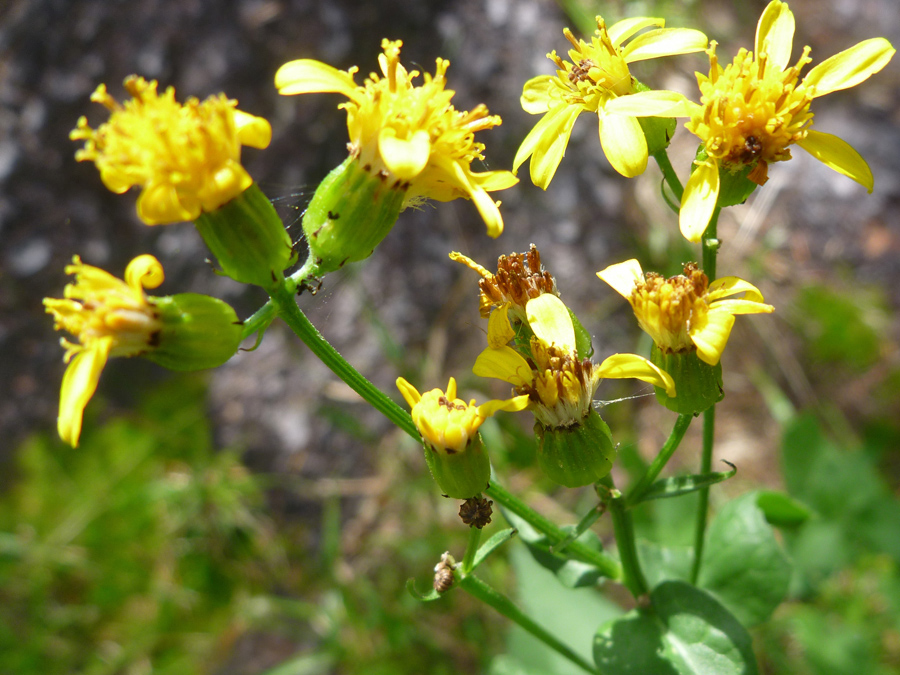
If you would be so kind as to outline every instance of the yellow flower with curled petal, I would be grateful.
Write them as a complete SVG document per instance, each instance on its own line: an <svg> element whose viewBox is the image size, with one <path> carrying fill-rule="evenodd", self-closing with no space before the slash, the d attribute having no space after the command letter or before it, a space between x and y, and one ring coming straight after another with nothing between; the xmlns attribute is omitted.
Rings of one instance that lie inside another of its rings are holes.
<svg viewBox="0 0 900 675"><path fill-rule="evenodd" d="M710 284L706 275L693 263L686 265L683 274L667 279L656 273L643 274L639 261L633 259L609 266L596 274L607 283L631 304L639 324L663 353L681 353L695 350L700 360L710 365L719 363L737 314L772 313L773 306L763 303L763 296L755 286L737 277L721 277ZM743 298L729 298L737 293L745 293Z"/></svg>
<svg viewBox="0 0 900 675"><path fill-rule="evenodd" d="M708 52L710 60L710 75L697 74L702 104L687 103L686 110L691 119L685 126L700 138L705 147L706 158L698 160L685 187L679 218L681 231L688 240L698 243L711 219L720 193L720 169L733 173L752 166L748 178L759 185L765 184L769 163L791 159L790 146L796 144L831 168L863 185L871 193L874 179L865 160L847 143L836 136L811 129L813 116L810 107L812 99L859 84L886 66L896 51L885 38L875 38L861 42L813 67L801 81L800 70L811 61L809 47L805 47L796 65L790 66L795 21L788 5L780 0L772 0L758 21L754 53L741 48L731 64L723 68L718 63L713 42Z"/></svg>
<svg viewBox="0 0 900 675"><path fill-rule="evenodd" d="M127 267L123 281L98 268L82 263L78 256L73 257L73 263L65 268L66 274L75 274L75 283L66 285L64 299L44 298L47 313L53 314L56 329L66 331L78 338L78 344L62 338L60 343L65 349L65 360L68 365L61 386L58 431L61 439L74 447L78 445L84 409L95 391L102 371L110 356L136 356L153 348L163 326L155 307L148 300L143 290L158 287L164 279L163 270L159 262L152 255L141 255L132 260Z"/></svg>
<svg viewBox="0 0 900 675"><path fill-rule="evenodd" d="M556 295L544 294L528 301L525 308L528 323L535 336L531 339L529 358L507 344L515 335L505 306L494 311L490 318L488 332L489 346L477 358L473 371L476 375L500 379L512 384L516 393L529 395L535 417L547 429L565 428L580 424L591 411L594 392L602 379L636 378L666 389L670 396L675 396L674 383L669 375L642 357L630 354L614 354L598 365L585 358L579 358L573 321L565 304Z"/></svg>
<svg viewBox="0 0 900 675"><path fill-rule="evenodd" d="M648 144L637 117L666 116L686 100L682 95L668 91L648 91L630 73L628 64L647 59L702 51L707 45L707 38L702 32L690 29L664 29L664 19L640 17L623 20L607 28L602 18L597 16L598 28L590 43L575 38L568 28L563 31L573 48L568 53L569 61L564 60L554 51L547 55L557 66L556 76L536 76L525 84L521 100L522 107L529 113L544 115L524 140L514 159L514 172L530 156L530 174L534 184L544 189L549 185L562 159L576 119L583 112L595 113L599 119L599 135L602 148L611 165L623 176L632 177L644 172L648 159ZM615 110L611 102L626 98L628 107ZM648 27L654 30L634 36Z"/></svg>
<svg viewBox="0 0 900 675"><path fill-rule="evenodd" d="M302 59L284 64L276 73L275 83L280 93L286 95L329 92L342 94L350 100L338 106L347 111L351 155L356 157L366 170L406 189L404 206L415 205L426 199L449 201L462 197L472 199L486 224L489 236L496 237L502 232L503 222L497 204L487 193L508 188L519 181L507 171L472 172L472 161L483 160L484 144L474 141L475 132L492 128L502 123L498 115L491 116L483 104L468 112L455 110L451 102L454 92L445 88L448 60L437 58L435 75L425 73L421 85L413 84L420 72L406 70L398 58L402 42L384 39L379 60L382 75L371 73L362 86L354 82L355 67L342 71L316 60Z"/></svg>
<svg viewBox="0 0 900 675"><path fill-rule="evenodd" d="M110 120L93 130L83 116L69 136L73 140L85 140L85 146L75 154L78 161L94 161L103 182L113 193L122 194L135 185L143 188L137 203L138 216L148 225L166 224L197 219L201 212L212 212L242 193L254 183L240 162L241 146L265 148L271 141L271 128L267 120L236 110L237 102L222 94L200 101L192 97L183 104L176 102L174 89L170 86L160 95L157 90L157 82L132 75L125 80L125 88L133 98L121 105L100 85L90 98L111 110Z"/></svg>

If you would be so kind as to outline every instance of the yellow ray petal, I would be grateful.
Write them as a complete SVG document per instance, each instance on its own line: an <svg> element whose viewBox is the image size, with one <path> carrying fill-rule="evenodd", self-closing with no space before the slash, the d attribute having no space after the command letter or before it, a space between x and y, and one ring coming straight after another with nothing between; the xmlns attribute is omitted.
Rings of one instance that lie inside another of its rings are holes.
<svg viewBox="0 0 900 675"><path fill-rule="evenodd" d="M766 53L768 57L768 62L781 70L785 69L790 61L795 25L794 17L787 4L778 0L773 0L765 9L758 22L755 43L755 53L757 57L762 53Z"/></svg>
<svg viewBox="0 0 900 675"><path fill-rule="evenodd" d="M646 139L638 121L635 117L615 114L602 114L600 118L599 136L602 148L608 160L615 170L625 177L632 177L642 174L646 168L648 159L648 151Z"/></svg>
<svg viewBox="0 0 900 675"><path fill-rule="evenodd" d="M874 179L870 169L864 158L845 141L833 135L808 129L806 138L798 142L799 146L832 169L852 179L865 187L870 194L873 190Z"/></svg>
<svg viewBox="0 0 900 675"><path fill-rule="evenodd" d="M685 238L694 243L699 242L711 219L716 206L719 190L719 174L717 165L712 161L707 161L697 166L689 178L685 187L679 214L679 223L681 232Z"/></svg>
<svg viewBox="0 0 900 675"><path fill-rule="evenodd" d="M473 179L481 189L490 192L503 190L515 185L520 181L510 171L502 170L491 171L472 174Z"/></svg>
<svg viewBox="0 0 900 675"><path fill-rule="evenodd" d="M137 210L139 218L146 224L151 225L174 223L195 220L201 214L201 206L199 200L195 198L190 200L191 203L185 204L180 198L174 186L167 183L159 183L155 184L148 184L142 191L137 201Z"/></svg>
<svg viewBox="0 0 900 675"><path fill-rule="evenodd" d="M734 315L726 311L718 311L713 307L706 315L706 321L701 325L692 326L689 332L691 339L697 348L697 354L700 359L710 365L716 365L720 359L735 321Z"/></svg>
<svg viewBox="0 0 900 675"><path fill-rule="evenodd" d="M101 373L107 361L112 342L112 337L104 337L93 342L90 348L79 352L69 363L62 381L58 422L58 432L62 440L73 447L77 447L81 431L84 409L96 390Z"/></svg>
<svg viewBox="0 0 900 675"><path fill-rule="evenodd" d="M457 384L455 379L451 376L448 382L448 386L446 390L446 396L449 400L454 401L457 397Z"/></svg>
<svg viewBox="0 0 900 675"><path fill-rule="evenodd" d="M520 102L523 109L530 114L540 114L545 113L549 110L551 98L549 94L552 87L552 83L555 77L547 75L543 75L532 78L525 83L522 94L520 98Z"/></svg>
<svg viewBox="0 0 900 675"><path fill-rule="evenodd" d="M287 95L310 93L340 93L354 100L358 98L357 86L354 82L351 74L337 69L327 64L311 59L301 59L286 63L279 68L275 76L275 85L280 94Z"/></svg>
<svg viewBox="0 0 900 675"><path fill-rule="evenodd" d="M548 345L554 344L558 347L569 352L576 352L575 332L571 317L565 304L553 294L545 293L528 301L525 308L528 321L534 333L540 340Z"/></svg>
<svg viewBox="0 0 900 675"><path fill-rule="evenodd" d="M744 314L770 313L774 311L774 307L763 303L745 299L730 299L728 300L721 300L715 303L714 308L717 311L725 311L733 315Z"/></svg>
<svg viewBox="0 0 900 675"><path fill-rule="evenodd" d="M410 407L412 408L421 401L421 396L417 389L402 377L398 377L396 381L396 385Z"/></svg>
<svg viewBox="0 0 900 675"><path fill-rule="evenodd" d="M607 32L613 46L618 47L623 42L643 29L651 27L656 27L661 28L665 26L665 19L659 18L635 17L622 20L607 28Z"/></svg>
<svg viewBox="0 0 900 675"><path fill-rule="evenodd" d="M499 348L507 345L515 336L515 332L512 327L508 317L509 304L503 304L492 312L489 317L488 334L488 343L490 348Z"/></svg>
<svg viewBox="0 0 900 675"><path fill-rule="evenodd" d="M764 299L758 288L746 281L737 277L730 276L717 279L710 284L706 296L707 301L711 302L742 292L746 293L743 299L758 302L762 302Z"/></svg>
<svg viewBox="0 0 900 675"><path fill-rule="evenodd" d="M139 292L143 289L153 289L159 287L164 280L164 272L162 266L154 256L147 254L143 254L138 256L131 261L126 268L124 278L129 287Z"/></svg>
<svg viewBox="0 0 900 675"><path fill-rule="evenodd" d="M661 90L651 90L614 98L610 100L603 106L606 113L639 117L649 116L672 117L690 117L699 106L687 100L683 95L676 92Z"/></svg>
<svg viewBox="0 0 900 675"><path fill-rule="evenodd" d="M480 417L485 418L492 416L499 411L506 411L513 412L523 410L528 406L529 400L529 395L523 395L505 400L492 400L478 406L478 412Z"/></svg>
<svg viewBox="0 0 900 675"><path fill-rule="evenodd" d="M626 45L622 51L626 64L654 58L699 52L707 48L708 40L705 34L697 30L682 28L674 28L651 31L640 35Z"/></svg>
<svg viewBox="0 0 900 675"><path fill-rule="evenodd" d="M530 174L533 183L545 190L549 185L563 157L575 121L582 110L581 106L572 106L561 104L547 113L535 126L523 141L515 156L513 168L514 172L531 155Z"/></svg>
<svg viewBox="0 0 900 675"><path fill-rule="evenodd" d="M235 109L233 113L235 126L237 131L237 138L241 145L261 149L267 148L271 141L272 135L271 125L266 119L249 114Z"/></svg>
<svg viewBox="0 0 900 675"><path fill-rule="evenodd" d="M643 279L643 272L640 264L635 258L624 262L611 265L599 272L597 272L597 276L608 284L617 292L630 302L635 285Z"/></svg>
<svg viewBox="0 0 900 675"><path fill-rule="evenodd" d="M379 151L389 170L402 180L411 180L420 174L427 164L431 153L431 146L430 137L427 131L419 129L408 139L397 139L395 129L388 127L383 127L380 132L378 138L378 145Z"/></svg>
<svg viewBox="0 0 900 675"><path fill-rule="evenodd" d="M803 84L815 86L815 96L822 96L831 92L856 86L884 68L888 63L896 51L885 38L873 38L859 43L829 58L812 68L803 80Z"/></svg>
<svg viewBox="0 0 900 675"><path fill-rule="evenodd" d="M487 348L477 358L473 368L473 373L479 376L500 379L516 386L531 384L533 377L532 371L526 360L518 352L507 346L499 348Z"/></svg>
<svg viewBox="0 0 900 675"><path fill-rule="evenodd" d="M660 387L664 388L670 397L676 396L675 383L669 374L662 370L645 358L632 354L615 354L604 360L594 372L594 379L623 379L632 378L641 380Z"/></svg>

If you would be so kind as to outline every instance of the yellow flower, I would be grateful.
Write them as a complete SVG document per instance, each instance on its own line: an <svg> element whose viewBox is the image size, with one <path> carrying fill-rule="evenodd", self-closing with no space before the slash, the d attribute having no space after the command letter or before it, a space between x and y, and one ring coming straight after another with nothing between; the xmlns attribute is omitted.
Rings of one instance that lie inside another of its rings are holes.
<svg viewBox="0 0 900 675"><path fill-rule="evenodd" d="M517 393L529 395L535 417L546 428L553 429L577 425L590 413L594 392L602 378L636 378L666 389L671 397L675 395L674 384L669 375L642 357L630 354L615 354L598 365L578 356L573 321L565 304L556 295L544 294L528 301L525 308L528 323L534 334L530 344L530 360L507 344L516 334L509 321L506 305L491 313L488 331L489 347L480 354L472 371L477 375L501 379L513 385Z"/></svg>
<svg viewBox="0 0 900 675"><path fill-rule="evenodd" d="M605 155L615 170L627 177L639 175L645 170L648 158L647 140L636 117L664 116L686 100L678 93L666 91L646 91L630 73L628 64L647 59L702 51L708 45L704 33L689 29L665 29L663 18L634 18L621 21L608 28L601 17L597 17L598 28L590 43L575 38L568 28L563 33L574 48L568 51L570 61L565 61L554 51L547 55L557 66L556 76L537 76L526 83L521 98L521 105L528 113L545 115L525 138L514 159L514 172L531 155L530 174L534 184L544 189L549 185L564 154L576 118L584 111L598 115L600 141ZM658 28L633 38L628 44L623 44L640 31L650 27Z"/></svg>
<svg viewBox="0 0 900 675"><path fill-rule="evenodd" d="M500 125L499 116L490 116L484 104L468 112L456 111L451 102L454 91L445 89L445 74L450 62L438 57L434 76L425 72L421 86L412 84L420 72L406 70L399 60L401 41L384 40L381 44L384 53L378 56L382 76L372 73L361 86L354 82L355 67L342 71L316 60L302 59L284 64L276 73L275 84L282 95L324 92L340 93L350 99L339 106L347 111L351 153L369 171L407 189L404 206L415 205L428 198L443 202L463 197L474 202L486 224L489 236L496 237L502 232L503 222L497 205L487 192L505 189L519 181L508 171L472 172L472 161L483 159L484 144L474 141L474 133Z"/></svg>
<svg viewBox="0 0 900 675"><path fill-rule="evenodd" d="M44 303L47 312L53 315L56 329L68 331L78 339L78 344L62 338L61 345L66 349L65 360L68 365L61 386L58 432L62 440L76 447L80 435L83 411L96 389L101 372L110 356L136 356L154 347L162 326L157 311L144 294L144 288L157 288L164 280L163 270L159 262L151 255L141 255L132 260L127 267L123 281L98 268L82 263L78 255L64 271L75 276L75 283L67 285L64 292L65 299L45 298Z"/></svg>
<svg viewBox="0 0 900 675"><path fill-rule="evenodd" d="M692 263L685 266L683 274L666 279L655 273L643 274L639 261L633 259L612 265L597 273L598 277L607 283L632 305L639 324L663 353L680 353L696 350L698 358L707 364L715 365L719 362L733 326L736 314L772 313L775 308L763 303L763 296L755 286L736 277L723 277L710 284L706 275ZM741 299L725 299L742 291L746 295Z"/></svg>
<svg viewBox="0 0 900 675"><path fill-rule="evenodd" d="M401 377L395 383L412 410L411 416L423 439L430 448L438 453L450 455L463 452L476 436L480 427L485 420L500 411L520 411L528 405L528 397L524 395L505 400L491 400L477 407L474 399L467 403L457 397L457 385L454 377L450 378L446 392L436 389L420 394L413 385Z"/></svg>
<svg viewBox="0 0 900 675"><path fill-rule="evenodd" d="M121 105L109 95L105 85L100 85L90 98L112 111L109 120L95 130L90 127L85 117L80 118L76 129L70 133L71 140L85 140L85 146L75 154L78 161L94 161L103 181L111 191L120 194L137 185L143 188L137 203L138 216L148 225L166 224L196 219L203 211L212 212L242 193L254 182L240 163L241 145L265 149L271 140L271 128L267 120L236 110L236 101L228 99L221 93L202 102L190 97L183 105L176 102L174 89L169 86L161 96L157 91L157 82L130 75L125 81L125 88L133 98Z"/></svg>
<svg viewBox="0 0 900 675"><path fill-rule="evenodd" d="M685 187L679 218L681 231L689 241L699 242L712 216L720 190L720 168L732 173L753 166L748 178L761 186L766 181L768 164L791 159L790 146L796 144L833 169L851 178L872 192L874 179L865 160L847 143L836 136L812 130L811 102L815 98L859 84L886 66L895 51L887 40L879 38L863 41L815 66L800 81L800 70L811 61L809 47L805 47L796 65L789 67L795 23L787 4L778 0L772 0L761 15L757 28L754 53L741 49L730 64L723 69L717 62L714 41L709 49L710 71L708 76L697 74L701 95L701 105L690 103L685 108L691 119L685 126L704 142L707 158L698 162Z"/></svg>

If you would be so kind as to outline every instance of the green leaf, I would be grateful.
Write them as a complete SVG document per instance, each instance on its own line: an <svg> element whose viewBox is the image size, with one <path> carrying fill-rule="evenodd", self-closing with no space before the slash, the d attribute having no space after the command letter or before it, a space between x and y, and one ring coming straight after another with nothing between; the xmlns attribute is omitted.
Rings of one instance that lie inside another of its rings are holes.
<svg viewBox="0 0 900 675"><path fill-rule="evenodd" d="M675 497L693 492L728 479L735 475L737 468L729 462L725 461L731 468L728 472L714 472L703 474L695 474L665 478L654 482L639 499L630 505L650 500Z"/></svg>
<svg viewBox="0 0 900 675"><path fill-rule="evenodd" d="M476 551L473 562L471 571L473 571L490 555L498 548L517 534L517 530L513 528L508 528L496 533Z"/></svg>
<svg viewBox="0 0 900 675"><path fill-rule="evenodd" d="M506 509L502 509L503 514L507 520L517 531L533 557L541 566L554 573L562 584L568 588L577 588L596 585L602 575L597 567L589 563L569 558L559 553L551 553L551 544L548 538L534 529L531 525ZM575 540L597 551L602 551L602 545L597 535L590 531L586 531ZM575 528L571 525L561 528L569 533Z"/></svg>
<svg viewBox="0 0 900 675"><path fill-rule="evenodd" d="M709 528L698 585L709 591L736 615L745 626L752 626L766 620L787 595L792 569L790 561L776 539L774 531L757 502L760 493L751 492L726 504L716 516Z"/></svg>
<svg viewBox="0 0 900 675"><path fill-rule="evenodd" d="M681 581L668 581L656 586L650 594L651 608L644 610L635 610L600 627L594 639L594 660L600 671L606 675L755 675L758 671L749 634L739 621L712 597L703 591Z"/></svg>
<svg viewBox="0 0 900 675"><path fill-rule="evenodd" d="M775 527L784 528L796 528L808 520L814 514L811 510L800 502L781 492L768 491L758 493L757 504L762 511L767 521Z"/></svg>
<svg viewBox="0 0 900 675"><path fill-rule="evenodd" d="M576 351L580 359L591 358L594 352L592 345L592 336L584 327L572 310L567 308L572 321L575 332L576 346Z"/></svg>
<svg viewBox="0 0 900 675"><path fill-rule="evenodd" d="M408 578L406 585L407 590L413 598L422 602L430 602L439 599L442 595L432 588L429 592L422 594L416 587L414 578Z"/></svg>
<svg viewBox="0 0 900 675"><path fill-rule="evenodd" d="M693 547L677 546L665 546L644 540L637 540L637 546L644 574L649 586L654 587L663 582L673 580L688 581L690 578L693 559Z"/></svg>

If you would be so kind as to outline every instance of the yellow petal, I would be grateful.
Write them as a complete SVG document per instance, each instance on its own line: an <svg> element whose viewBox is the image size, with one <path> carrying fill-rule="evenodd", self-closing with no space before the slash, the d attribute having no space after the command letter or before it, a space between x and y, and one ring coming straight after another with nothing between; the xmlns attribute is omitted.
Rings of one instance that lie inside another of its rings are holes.
<svg viewBox="0 0 900 675"><path fill-rule="evenodd" d="M576 341L573 323L567 307L559 298L552 294L546 293L528 301L525 308L528 321L534 333L540 340L548 345L554 344L565 351L576 352Z"/></svg>
<svg viewBox="0 0 900 675"><path fill-rule="evenodd" d="M621 51L626 63L630 63L654 58L699 52L707 48L708 40L705 34L698 30L681 28L655 30L639 35Z"/></svg>
<svg viewBox="0 0 900 675"><path fill-rule="evenodd" d="M84 409L96 390L101 373L107 361L112 342L112 337L103 337L92 342L91 347L76 354L69 364L63 377L60 396L60 407L58 421L58 432L62 440L73 447L77 447L81 431Z"/></svg>
<svg viewBox="0 0 900 675"><path fill-rule="evenodd" d="M803 80L803 84L815 86L815 96L822 96L831 92L855 86L881 70L887 65L896 51L885 38L873 38L862 42L829 58L812 68Z"/></svg>
<svg viewBox="0 0 900 675"><path fill-rule="evenodd" d="M611 265L596 274L597 276L608 284L617 292L630 302L635 285L643 279L643 272L640 264L635 258L627 261Z"/></svg>
<svg viewBox="0 0 900 675"><path fill-rule="evenodd" d="M719 190L719 174L717 164L711 160L697 166L689 178L685 187L679 214L679 221L680 229L684 237L693 243L699 242L711 219L716 206Z"/></svg>
<svg viewBox="0 0 900 675"><path fill-rule="evenodd" d="M735 320L734 315L726 311L718 311L713 307L706 315L706 319L701 323L691 326L689 333L691 339L697 348L697 354L700 359L710 365L716 365L719 361L728 339Z"/></svg>
<svg viewBox="0 0 900 675"><path fill-rule="evenodd" d="M488 334L488 343L491 348L499 348L507 345L515 336L515 332L512 327L508 317L509 304L503 304L492 312L489 317Z"/></svg>
<svg viewBox="0 0 900 675"><path fill-rule="evenodd" d="M773 0L765 9L758 22L755 43L755 53L757 57L763 53L767 54L769 64L773 65L782 70L786 68L790 60L795 24L794 17L787 4L778 0Z"/></svg>
<svg viewBox="0 0 900 675"><path fill-rule="evenodd" d="M806 138L798 142L799 146L832 169L852 179L866 188L869 193L873 192L874 178L868 165L862 156L846 142L836 136L808 129Z"/></svg>
<svg viewBox="0 0 900 675"><path fill-rule="evenodd" d="M446 396L450 401L454 401L457 397L457 384L455 379L451 376L448 382L448 386L446 390Z"/></svg>
<svg viewBox="0 0 900 675"><path fill-rule="evenodd" d="M126 268L124 277L127 284L133 289L140 292L142 288L153 289L161 285L164 280L164 272L162 266L154 256L147 254L143 254L133 259Z"/></svg>
<svg viewBox="0 0 900 675"><path fill-rule="evenodd" d="M396 381L396 385L410 407L412 408L421 401L421 396L417 389L402 377L398 377Z"/></svg>
<svg viewBox="0 0 900 675"><path fill-rule="evenodd" d="M714 307L716 311L724 311L734 315L745 314L771 313L775 310L773 306L752 300L742 299L732 299L730 300L722 300L715 303Z"/></svg>
<svg viewBox="0 0 900 675"><path fill-rule="evenodd" d="M488 192L504 190L517 184L519 180L512 172L504 170L497 170L472 174L474 180L480 188Z"/></svg>
<svg viewBox="0 0 900 675"><path fill-rule="evenodd" d="M599 132L601 145L606 156L613 168L625 177L632 177L642 174L646 168L648 159L648 151L646 139L638 121L635 117L615 114L603 114L600 118Z"/></svg>
<svg viewBox="0 0 900 675"><path fill-rule="evenodd" d="M607 32L613 46L618 47L623 42L643 29L651 27L664 27L665 23L665 19L659 18L637 17L624 19L607 28Z"/></svg>
<svg viewBox="0 0 900 675"><path fill-rule="evenodd" d="M562 104L547 112L524 139L515 156L513 168L514 172L531 155L530 174L533 183L545 190L553 177L563 157L575 121L582 110L581 107Z"/></svg>
<svg viewBox="0 0 900 675"><path fill-rule="evenodd" d="M130 178L128 174L124 173L117 164L112 166L105 166L100 169L100 177L105 187L115 194L123 194L135 184L135 181Z"/></svg>
<svg viewBox="0 0 900 675"><path fill-rule="evenodd" d="M737 277L730 276L717 279L710 284L707 291L706 298L709 303L742 292L746 293L744 299L749 301L762 302L764 299L758 288L748 282Z"/></svg>
<svg viewBox="0 0 900 675"><path fill-rule="evenodd" d="M486 418L491 416L500 411L506 411L513 412L523 410L528 406L529 400L529 395L522 395L506 400L492 400L478 406L478 411L479 417Z"/></svg>
<svg viewBox="0 0 900 675"><path fill-rule="evenodd" d="M532 371L526 360L518 352L507 346L495 349L491 348L485 349L477 358L473 368L473 373L481 377L488 377L500 379L516 386L531 384L533 377Z"/></svg>
<svg viewBox="0 0 900 675"><path fill-rule="evenodd" d="M633 378L647 382L665 389L669 397L676 397L675 384L670 375L643 357L632 354L616 354L604 360L594 372L594 379L620 379Z"/></svg>
<svg viewBox="0 0 900 675"><path fill-rule="evenodd" d="M272 135L271 125L266 119L249 114L238 110L233 111L235 125L237 132L237 138L241 145L261 149L268 147L271 141Z"/></svg>
<svg viewBox="0 0 900 675"><path fill-rule="evenodd" d="M429 133L423 129L418 130L408 139L397 139L395 130L390 127L382 127L378 137L378 145L379 151L389 170L402 180L411 180L420 174L427 164L431 153L431 145Z"/></svg>
<svg viewBox="0 0 900 675"><path fill-rule="evenodd" d="M142 191L137 201L137 210L139 218L145 223L149 225L167 224L194 220L200 215L201 209L199 200L194 200L189 209L180 199L174 186L164 183L148 184Z"/></svg>
<svg viewBox="0 0 900 675"><path fill-rule="evenodd" d="M551 89L554 76L543 75L532 78L525 83L520 100L523 109L530 114L540 114L545 113L549 110L551 98L549 93Z"/></svg>
<svg viewBox="0 0 900 675"><path fill-rule="evenodd" d="M340 93L354 100L358 97L357 86L354 82L351 74L337 69L327 64L311 59L302 59L289 62L281 66L275 74L275 85L281 95L290 95L308 93Z"/></svg>
<svg viewBox="0 0 900 675"><path fill-rule="evenodd" d="M636 117L652 116L667 117L684 117L691 116L698 106L686 99L683 95L676 92L661 90L653 90L617 97L608 101L604 106L604 112Z"/></svg>

